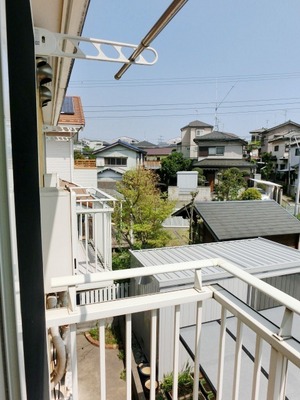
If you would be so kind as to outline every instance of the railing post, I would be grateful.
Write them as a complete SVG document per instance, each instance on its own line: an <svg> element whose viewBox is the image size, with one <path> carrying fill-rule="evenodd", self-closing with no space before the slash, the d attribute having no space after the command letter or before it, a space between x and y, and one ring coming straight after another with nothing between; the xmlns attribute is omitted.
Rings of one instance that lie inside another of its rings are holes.
<svg viewBox="0 0 300 400"><path fill-rule="evenodd" d="M155 400L155 392L156 386L155 388L156 378L156 357L157 335L157 316L158 312L157 309L155 309L151 311L151 341L150 368L150 400Z"/></svg>
<svg viewBox="0 0 300 400"><path fill-rule="evenodd" d="M259 394L260 378L261 374L262 354L262 340L257 334L256 338L255 355L254 367L253 374L252 391L252 395L251 400L259 400Z"/></svg>
<svg viewBox="0 0 300 400"><path fill-rule="evenodd" d="M106 320L102 319L99 322L99 348L100 368L100 399L102 400L106 400L106 374L105 353L105 321Z"/></svg>
<svg viewBox="0 0 300 400"><path fill-rule="evenodd" d="M272 347L271 352L269 370L269 375L267 397L268 400L284 400L285 396L286 383L287 375L287 364L288 366L287 359L283 355L273 348Z"/></svg>
<svg viewBox="0 0 300 400"><path fill-rule="evenodd" d="M200 355L200 339L202 323L202 301L198 302L197 303L197 307L196 324L195 345L195 351L194 372L194 377L193 396L193 400L198 400L199 380Z"/></svg>
<svg viewBox="0 0 300 400"><path fill-rule="evenodd" d="M233 378L233 394L232 398L233 400L237 400L240 398L239 395L240 373L241 364L242 348L242 344L243 326L242 322L239 320L237 320L237 332L236 337L235 358L235 363L234 370L235 372Z"/></svg>
<svg viewBox="0 0 300 400"><path fill-rule="evenodd" d="M70 344L71 350L72 370L72 400L78 400L78 369L77 354L76 341L76 337L77 329L76 324L71 324L70 327Z"/></svg>
<svg viewBox="0 0 300 400"><path fill-rule="evenodd" d="M217 400L222 400L223 392L223 386L224 364L225 348L226 326L226 319L227 311L225 307L224 306L222 307L221 318L220 334L219 345L219 358L217 386Z"/></svg>
<svg viewBox="0 0 300 400"><path fill-rule="evenodd" d="M131 399L132 397L131 374L132 374L131 367L131 355L132 335L132 319L131 314L126 314L126 353L125 351L126 357L126 391L127 395L126 399Z"/></svg>
<svg viewBox="0 0 300 400"><path fill-rule="evenodd" d="M179 371L178 367L179 357L179 341L180 319L180 305L176 305L175 307L174 316L174 339L173 360L173 384L172 395L174 400L178 400L178 375Z"/></svg>

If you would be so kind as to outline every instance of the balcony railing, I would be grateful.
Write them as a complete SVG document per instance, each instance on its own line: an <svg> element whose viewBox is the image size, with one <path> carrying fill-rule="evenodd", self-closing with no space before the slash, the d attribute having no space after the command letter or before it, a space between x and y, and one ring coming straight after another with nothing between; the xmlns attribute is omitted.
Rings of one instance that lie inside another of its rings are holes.
<svg viewBox="0 0 300 400"><path fill-rule="evenodd" d="M77 273L88 274L111 269L111 215L113 211L113 206L116 199L109 195L95 188L83 187L70 187L71 198L72 231L73 241L72 239L74 257L77 261Z"/></svg>
<svg viewBox="0 0 300 400"><path fill-rule="evenodd" d="M74 162L74 168L91 169L96 169L96 159L75 159Z"/></svg>
<svg viewBox="0 0 300 400"><path fill-rule="evenodd" d="M166 334L174 338L172 354L173 392L173 399L178 400L178 373L180 369L180 350L179 346L181 306L190 303L196 304L196 322L194 328L194 344L192 348L194 363L194 377L193 400L198 399L199 381L199 367L203 360L201 343L202 337L202 304L208 300L216 302L221 308L218 347L214 349L210 359L216 359L215 370L217 375L215 386L217 400L228 400L225 389L230 384L231 399L244 399L261 400L261 390L265 390L267 400L286 399L286 394L290 389L291 382L287 380L287 372L296 367L296 376L299 377L300 359L300 344L292 335L293 317L300 314L300 302L221 258L205 260L117 271L57 278L52 278L53 293L67 288L69 302L67 307L46 309L47 328L56 331L57 327L70 326L70 347L72 386L72 400L78 400L78 364L76 352L76 336L77 324L89 321L99 321L99 347L100 365L99 370L100 392L94 397L106 400L107 389L106 385L105 334L105 322L107 318L121 316L125 317L126 389L126 400L132 399L132 372L134 367L131 362L132 326L133 316L137 313L150 312L151 324L150 347L150 399L154 400L156 396L158 334L158 318L159 310L164 307L172 307L174 323ZM138 279L141 285L150 276L155 274L189 270L195 270L195 278L193 287L148 295L132 297L102 303L80 306L76 305L76 293L87 284L95 288L103 287L104 282L122 279ZM278 302L284 309L283 317L279 327L218 285L202 286L201 269L206 267L218 267L229 275L239 279ZM229 315L235 317L237 322L234 352L230 357L233 361L234 366L229 382L227 365L228 361L226 335ZM247 370L247 379L244 380L243 367L244 347L244 337L243 333L246 329L252 332L254 353L252 370ZM266 345L270 349L266 366L265 354L263 350ZM267 379L263 383L262 370L266 370Z"/></svg>

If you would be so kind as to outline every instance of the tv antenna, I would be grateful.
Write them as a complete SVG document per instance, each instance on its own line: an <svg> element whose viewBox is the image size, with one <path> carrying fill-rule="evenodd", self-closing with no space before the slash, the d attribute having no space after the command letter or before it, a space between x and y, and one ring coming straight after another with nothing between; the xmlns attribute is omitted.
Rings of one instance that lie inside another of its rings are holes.
<svg viewBox="0 0 300 400"><path fill-rule="evenodd" d="M217 131L219 130L219 122L217 114L218 110L221 105L225 100L233 89L237 83L237 82L230 88L222 100L218 103L217 102L217 80L216 82L216 98L215 115L215 121L214 130Z"/></svg>

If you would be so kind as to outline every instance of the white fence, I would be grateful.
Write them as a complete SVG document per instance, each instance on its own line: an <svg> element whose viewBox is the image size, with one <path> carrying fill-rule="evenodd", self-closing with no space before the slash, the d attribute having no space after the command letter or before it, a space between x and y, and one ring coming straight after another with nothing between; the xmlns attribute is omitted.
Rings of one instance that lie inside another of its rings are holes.
<svg viewBox="0 0 300 400"><path fill-rule="evenodd" d="M124 283L117 283L107 287L99 289L86 291L77 293L78 296L77 301L78 305L84 305L97 303L114 300L129 297L129 288L130 286L128 282Z"/></svg>

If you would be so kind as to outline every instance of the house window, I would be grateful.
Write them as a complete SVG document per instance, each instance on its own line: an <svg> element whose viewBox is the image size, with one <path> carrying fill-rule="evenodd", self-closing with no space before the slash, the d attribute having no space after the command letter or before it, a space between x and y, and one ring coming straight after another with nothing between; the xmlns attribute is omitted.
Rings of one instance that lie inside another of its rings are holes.
<svg viewBox="0 0 300 400"><path fill-rule="evenodd" d="M208 156L208 147L200 146L199 149L199 157L204 157Z"/></svg>
<svg viewBox="0 0 300 400"><path fill-rule="evenodd" d="M275 145L277 146L274 146L274 150L275 152L279 151L279 145Z"/></svg>
<svg viewBox="0 0 300 400"><path fill-rule="evenodd" d="M196 137L199 137L203 135L204 134L204 130L202 129L197 129L196 132Z"/></svg>
<svg viewBox="0 0 300 400"><path fill-rule="evenodd" d="M127 158L123 157L104 157L105 165L114 166L127 166Z"/></svg>
<svg viewBox="0 0 300 400"><path fill-rule="evenodd" d="M208 155L224 155L224 146L219 146L215 147L209 147L208 150Z"/></svg>

